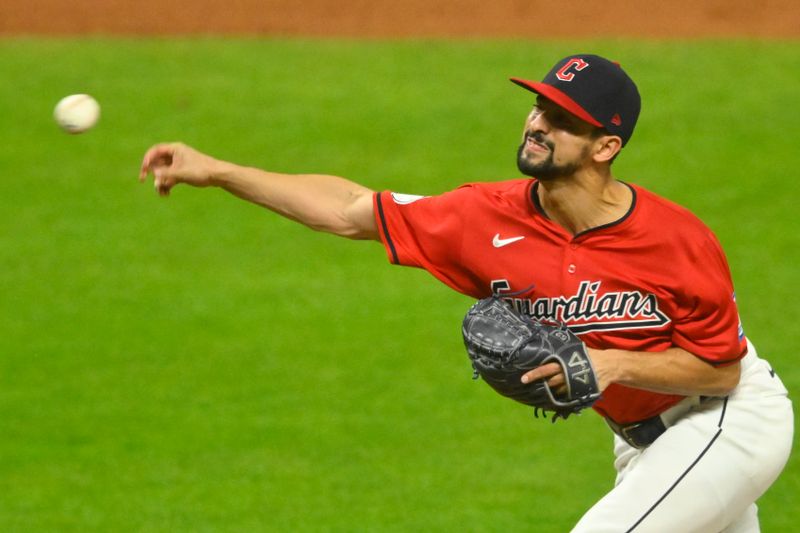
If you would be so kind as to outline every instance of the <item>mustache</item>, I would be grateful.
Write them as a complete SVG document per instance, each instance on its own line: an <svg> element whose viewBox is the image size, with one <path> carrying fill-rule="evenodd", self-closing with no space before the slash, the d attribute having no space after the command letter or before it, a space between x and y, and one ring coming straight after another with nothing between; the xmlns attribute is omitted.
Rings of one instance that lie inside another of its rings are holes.
<svg viewBox="0 0 800 533"><path fill-rule="evenodd" d="M541 131L535 131L526 133L526 140L531 139L537 143L545 146L552 151L555 146L553 142L546 138Z"/></svg>

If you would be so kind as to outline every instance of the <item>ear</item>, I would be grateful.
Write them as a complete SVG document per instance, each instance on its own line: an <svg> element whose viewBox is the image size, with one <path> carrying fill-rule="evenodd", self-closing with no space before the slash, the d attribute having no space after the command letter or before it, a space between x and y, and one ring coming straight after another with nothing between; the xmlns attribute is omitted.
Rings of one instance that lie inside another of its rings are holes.
<svg viewBox="0 0 800 533"><path fill-rule="evenodd" d="M602 135L596 139L594 146L593 160L599 163L612 161L620 151L622 148L622 140L619 136L611 135Z"/></svg>

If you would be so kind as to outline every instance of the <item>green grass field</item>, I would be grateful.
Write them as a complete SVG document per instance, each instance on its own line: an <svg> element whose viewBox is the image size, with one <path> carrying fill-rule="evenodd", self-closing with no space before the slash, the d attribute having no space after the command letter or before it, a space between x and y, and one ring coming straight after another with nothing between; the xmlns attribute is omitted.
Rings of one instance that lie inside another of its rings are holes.
<svg viewBox="0 0 800 533"><path fill-rule="evenodd" d="M219 157L284 172L322 172L342 175L374 188L421 194L440 193L464 182L518 177L513 156L533 96L506 81L509 76L540 78L560 56L589 50L618 59L639 83L644 105L637 133L615 166L617 176L644 185L694 210L715 230L728 252L746 331L797 398L800 393L798 273L800 246L796 209L800 162L800 43L743 41L643 42L391 42L246 40L0 40L0 289L0 532L477 531L565 532L613 483L610 432L594 413L552 426L473 380L461 343L460 321L469 302L423 272L390 266L381 247L315 233L217 191L177 188L166 201L136 180L141 154L156 141L183 140ZM763 532L790 532L800 520L800 462L795 454L783 475L760 502ZM52 107L63 95L88 91L104 105L97 129L78 137L60 133L52 119Z"/></svg>

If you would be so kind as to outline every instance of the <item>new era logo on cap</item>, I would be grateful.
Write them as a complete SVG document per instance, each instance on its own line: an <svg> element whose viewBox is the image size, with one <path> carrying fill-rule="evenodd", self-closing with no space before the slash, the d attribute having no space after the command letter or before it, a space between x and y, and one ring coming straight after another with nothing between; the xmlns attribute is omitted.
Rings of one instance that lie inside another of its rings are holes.
<svg viewBox="0 0 800 533"><path fill-rule="evenodd" d="M596 55L588 54L576 54L560 60L548 73L540 83L517 78L510 78L513 82L547 98L581 119L593 125L604 128L613 135L619 135L624 146L632 135L640 110L641 103L637 87L633 81L618 64Z"/></svg>

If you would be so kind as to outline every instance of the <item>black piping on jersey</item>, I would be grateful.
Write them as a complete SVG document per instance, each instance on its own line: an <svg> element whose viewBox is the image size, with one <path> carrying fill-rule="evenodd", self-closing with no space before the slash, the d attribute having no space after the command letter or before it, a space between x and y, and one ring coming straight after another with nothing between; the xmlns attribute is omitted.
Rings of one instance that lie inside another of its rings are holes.
<svg viewBox="0 0 800 533"><path fill-rule="evenodd" d="M633 213L637 202L637 195L635 189L625 182L619 182L624 185L631 191L632 197L631 205L626 213L620 218L612 222L584 230L572 236L573 240L585 234L596 231L609 228L622 223ZM540 202L537 191L538 191L539 181L536 181L531 188L531 200L539 213L550 221L550 218L545 211Z"/></svg>
<svg viewBox="0 0 800 533"><path fill-rule="evenodd" d="M392 262L395 264L399 264L399 261L397 253L388 230L388 226L386 220L382 204L381 194L376 192L376 201L378 209L379 217L381 221L381 226L392 256Z"/></svg>
<svg viewBox="0 0 800 533"><path fill-rule="evenodd" d="M609 331L654 328L660 328L670 321L668 317L659 311L655 311L658 318L652 320L638 321L629 321L598 323L593 323L574 325L568 325L569 330L577 334L598 331ZM728 362L739 360L737 359Z"/></svg>
<svg viewBox="0 0 800 533"><path fill-rule="evenodd" d="M725 416L729 397L725 397L723 402L721 415L718 424L717 431L706 446L692 463L678 478L675 482L638 520L635 524L625 532L629 533L633 531L644 521L646 517L658 507L663 501L677 486L700 461L714 444L722 432L722 426Z"/></svg>

